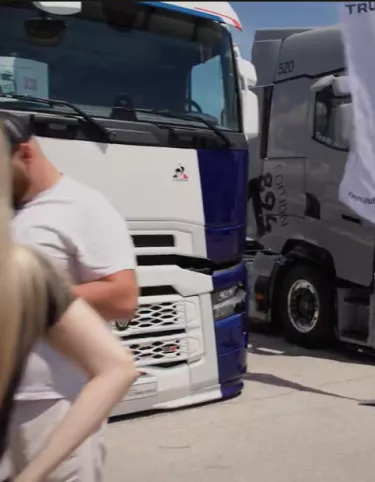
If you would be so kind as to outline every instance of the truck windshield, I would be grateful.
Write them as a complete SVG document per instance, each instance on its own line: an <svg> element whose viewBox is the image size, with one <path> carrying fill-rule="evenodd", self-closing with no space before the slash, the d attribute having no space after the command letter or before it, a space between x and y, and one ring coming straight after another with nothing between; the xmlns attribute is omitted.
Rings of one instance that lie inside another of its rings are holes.
<svg viewBox="0 0 375 482"><path fill-rule="evenodd" d="M122 105L133 107L138 121L172 122L167 118L163 119L149 112L163 109L177 113L198 113L222 130L239 131L239 121L237 84L230 33L226 28L207 19L198 18L165 9L135 3L131 26L121 22L121 11L117 12L115 24L100 2L82 2L81 12L71 15L58 15L48 14L48 18L64 20L65 24L64 34L57 45L39 45L32 42L26 32L25 21L45 15L30 2L12 2L0 3L0 92L61 100L72 103L91 116L98 118L113 118ZM22 109L43 111L53 108L24 101L0 98L0 108ZM63 106L54 106L53 112L65 111ZM180 121L186 124L191 122L185 119ZM193 125L198 121L191 119ZM202 123L203 129L208 127Z"/></svg>

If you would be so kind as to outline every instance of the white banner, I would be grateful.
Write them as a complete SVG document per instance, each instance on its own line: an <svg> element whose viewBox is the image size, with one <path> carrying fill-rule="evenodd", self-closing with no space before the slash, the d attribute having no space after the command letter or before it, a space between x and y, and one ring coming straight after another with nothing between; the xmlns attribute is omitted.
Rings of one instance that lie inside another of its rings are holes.
<svg viewBox="0 0 375 482"><path fill-rule="evenodd" d="M346 57L349 73L349 84L353 99L353 120L354 132L352 137L351 148L340 188L339 199L359 215L375 223L375 2L337 2L340 14L341 27L346 51Z"/></svg>

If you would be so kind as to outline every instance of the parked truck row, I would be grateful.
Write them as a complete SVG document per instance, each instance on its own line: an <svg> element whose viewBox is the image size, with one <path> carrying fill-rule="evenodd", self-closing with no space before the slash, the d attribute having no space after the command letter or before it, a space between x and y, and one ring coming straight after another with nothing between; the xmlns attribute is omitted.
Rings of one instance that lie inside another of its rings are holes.
<svg viewBox="0 0 375 482"><path fill-rule="evenodd" d="M132 235L138 262L137 275L140 288L139 309L131 323L113 319L113 332L132 353L144 373L112 414L121 415L153 409L170 409L229 397L241 393L247 357L247 277L243 256L245 243L249 140L258 134L257 96L247 88L255 86L254 68L233 45L231 29L242 27L230 2L131 2L106 0L94 2L1 2L0 21L2 41L0 60L0 108L29 120L44 152L60 171L101 192L127 221Z"/></svg>
<svg viewBox="0 0 375 482"><path fill-rule="evenodd" d="M248 222L247 226L248 250L252 250L250 313L252 322L271 322L281 326L288 340L307 347L322 347L334 339L362 347L375 348L374 250L375 244L375 229L372 224L359 217L339 201L339 188L348 154L352 129L351 100L346 71L343 46L339 26L321 28L260 30L256 32L252 50L252 61L256 70L258 82L253 90L259 99L260 135L250 141L251 162L248 189Z"/></svg>
<svg viewBox="0 0 375 482"><path fill-rule="evenodd" d="M241 392L246 366L248 320L278 323L289 340L310 347L322 346L334 338L363 347L375 347L374 259L375 227L354 214L337 199L351 137L351 101L339 28L266 30L256 32L251 62L245 60L233 42L231 30L242 26L230 2L105 2L2 2L0 19L3 44L0 60L0 108L30 119L44 151L60 170L102 192L129 222L138 260L137 273L141 291L138 313L129 325L113 319L113 331L132 352L145 373L115 410L114 415L152 409L169 409L232 396ZM248 249L244 259L245 236Z"/></svg>

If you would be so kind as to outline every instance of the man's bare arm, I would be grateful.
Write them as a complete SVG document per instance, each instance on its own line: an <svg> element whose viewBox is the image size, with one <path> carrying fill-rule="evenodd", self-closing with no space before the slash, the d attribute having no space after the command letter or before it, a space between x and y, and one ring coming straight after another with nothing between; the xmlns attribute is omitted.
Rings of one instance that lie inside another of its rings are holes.
<svg viewBox="0 0 375 482"><path fill-rule="evenodd" d="M84 300L100 313L100 315L108 321L115 319L128 320L132 319L136 310L138 302L138 289L135 272L134 270L123 270L95 281L73 286L73 293Z"/></svg>

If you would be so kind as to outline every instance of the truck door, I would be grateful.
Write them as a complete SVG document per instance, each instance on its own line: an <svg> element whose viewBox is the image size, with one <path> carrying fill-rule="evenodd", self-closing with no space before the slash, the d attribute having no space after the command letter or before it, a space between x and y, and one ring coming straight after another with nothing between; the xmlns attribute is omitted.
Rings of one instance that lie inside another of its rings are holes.
<svg viewBox="0 0 375 482"><path fill-rule="evenodd" d="M316 227L316 236L319 244L330 252L334 260L337 276L346 280L365 286L370 285L373 279L374 265L375 230L373 225L360 217L339 201L339 188L346 162L351 134L351 100L346 76L335 76L331 75L322 78L312 83L310 98L310 138L308 154L306 164L306 184L307 206L306 215Z"/></svg>
<svg viewBox="0 0 375 482"><path fill-rule="evenodd" d="M272 99L269 119L267 153L264 157L262 174L260 187L263 215L266 233L261 242L276 252L280 252L288 239L292 239L302 232L305 202L304 196L305 186L305 146L302 140L306 134L306 124L304 120L307 114L305 98L307 86L302 78L285 82L275 83L272 89Z"/></svg>

